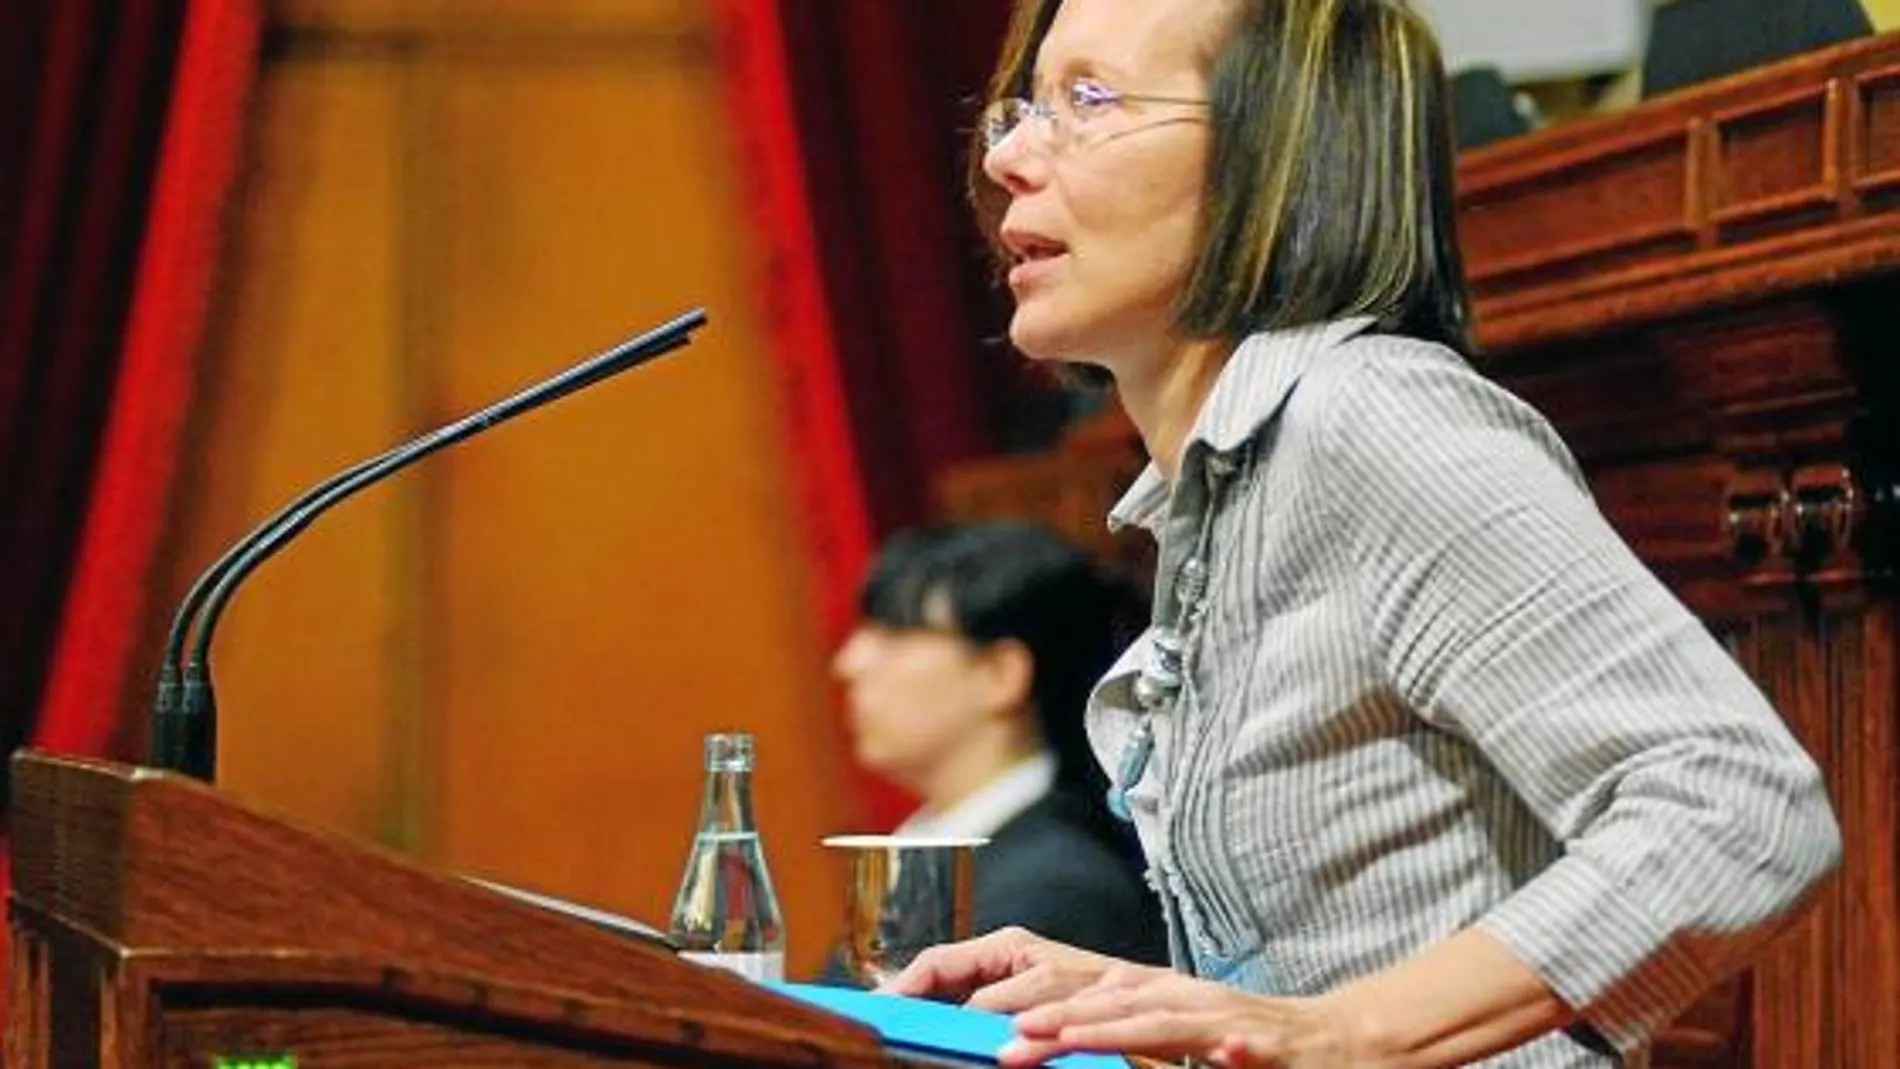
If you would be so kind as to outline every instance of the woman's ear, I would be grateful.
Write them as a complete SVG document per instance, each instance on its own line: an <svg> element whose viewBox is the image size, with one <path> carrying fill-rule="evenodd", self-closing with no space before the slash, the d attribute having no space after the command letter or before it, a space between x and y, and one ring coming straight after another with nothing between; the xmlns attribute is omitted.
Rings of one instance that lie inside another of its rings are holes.
<svg viewBox="0 0 1900 1069"><path fill-rule="evenodd" d="M1031 705L1034 676L1034 659L1027 646L1017 639L1005 638L983 645L979 654L992 709L999 712L1012 713Z"/></svg>

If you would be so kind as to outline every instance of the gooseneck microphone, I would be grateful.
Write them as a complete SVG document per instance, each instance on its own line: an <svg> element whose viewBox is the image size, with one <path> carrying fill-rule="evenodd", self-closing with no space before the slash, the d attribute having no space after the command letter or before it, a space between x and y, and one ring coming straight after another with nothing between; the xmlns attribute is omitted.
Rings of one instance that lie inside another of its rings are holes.
<svg viewBox="0 0 1900 1069"><path fill-rule="evenodd" d="M533 409L580 390L687 344L693 331L707 322L704 309L694 309L501 401L355 465L313 486L236 542L195 580L180 605L167 636L153 708L152 765L212 782L216 776L216 702L210 667L210 645L218 621L239 583L328 509L422 458Z"/></svg>

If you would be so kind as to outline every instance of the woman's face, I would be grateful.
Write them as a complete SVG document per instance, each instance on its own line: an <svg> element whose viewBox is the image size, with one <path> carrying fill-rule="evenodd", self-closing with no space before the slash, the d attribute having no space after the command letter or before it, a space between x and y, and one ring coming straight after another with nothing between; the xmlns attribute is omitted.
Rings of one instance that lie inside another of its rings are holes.
<svg viewBox="0 0 1900 1069"><path fill-rule="evenodd" d="M932 770L951 760L964 742L1005 708L1007 697L997 686L997 677L987 664L985 651L950 629L899 628L866 621L852 633L833 658L832 672L845 686L849 722L859 763L910 787L929 782Z"/></svg>
<svg viewBox="0 0 1900 1069"><path fill-rule="evenodd" d="M1200 0L1065 0L1037 54L1034 92L1038 100L1054 103L1058 117L1053 130L1031 116L985 155L984 170L1010 197L999 235L1016 260L1007 280L1018 304L1009 329L1014 345L1032 357L1101 363L1113 370L1126 355L1152 350L1170 334L1175 307L1199 254L1210 138L1206 107L1125 100L1067 124L1068 88L1079 78L1120 93L1206 101L1208 85L1201 67L1226 5Z"/></svg>

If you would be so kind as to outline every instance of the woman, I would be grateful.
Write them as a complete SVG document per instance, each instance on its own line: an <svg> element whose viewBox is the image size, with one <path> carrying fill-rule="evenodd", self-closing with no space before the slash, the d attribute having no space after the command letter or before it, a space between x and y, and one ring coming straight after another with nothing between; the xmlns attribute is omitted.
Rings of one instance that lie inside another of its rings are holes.
<svg viewBox="0 0 1900 1069"><path fill-rule="evenodd" d="M1176 972L1127 966L1018 930L921 955L890 990L971 1001L1018 1014L1007 1064L1032 1064L1062 1049L1105 1048L1227 1065L1580 1067L1642 1064L1653 1033L1773 935L1839 860L1839 834L1815 766L1712 636L1637 562L1596 510L1570 457L1541 417L1470 369L1442 71L1429 31L1396 0L1035 0L1021 4L995 81L972 190L1016 296L1011 338L1028 355L1105 369L1154 461L1116 508L1111 522L1145 526L1160 540L1154 624L1100 683L1088 713L1094 746L1140 836L1165 911Z"/></svg>
<svg viewBox="0 0 1900 1069"><path fill-rule="evenodd" d="M1017 925L1083 948L1150 963L1167 960L1158 904L1142 882L1136 848L1102 803L1106 782L1090 753L1081 717L1090 689L1137 629L1139 598L1096 568L1085 551L1043 528L1025 523L993 522L918 528L890 539L874 563L861 591L862 621L833 657L833 674L842 682L858 761L917 794L922 804L897 831L907 835L988 838L978 853L973 888L973 928L980 933ZM840 982L846 975L835 961L826 978Z"/></svg>

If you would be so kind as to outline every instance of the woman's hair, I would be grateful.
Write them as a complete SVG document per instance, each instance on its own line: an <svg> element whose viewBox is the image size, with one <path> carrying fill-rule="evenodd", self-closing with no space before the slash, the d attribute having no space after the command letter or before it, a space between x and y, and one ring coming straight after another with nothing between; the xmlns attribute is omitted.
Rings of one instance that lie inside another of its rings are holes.
<svg viewBox="0 0 1900 1069"><path fill-rule="evenodd" d="M1091 752L1084 727L1085 706L1092 687L1145 622L1144 604L1132 585L1098 567L1084 550L1043 527L1017 521L930 526L901 533L888 541L871 568L861 592L860 609L864 618L897 628L928 628L954 631L979 646L1005 640L1020 641L1032 659L1031 702L1044 743L1057 759L1058 783L1099 802L1107 783Z"/></svg>
<svg viewBox="0 0 1900 1069"><path fill-rule="evenodd" d="M1379 317L1381 328L1469 350L1469 309L1455 222L1454 155L1448 88L1438 48L1428 25L1401 0L1228 0L1225 33L1208 55L1212 149L1205 196L1206 231L1200 257L1176 312L1178 327L1189 336L1227 338L1363 314ZM1061 0L1019 0L990 89L991 98L1033 95L1036 56ZM980 130L972 142L967 192L999 264L1008 258L995 236L1008 197L983 171Z"/></svg>

